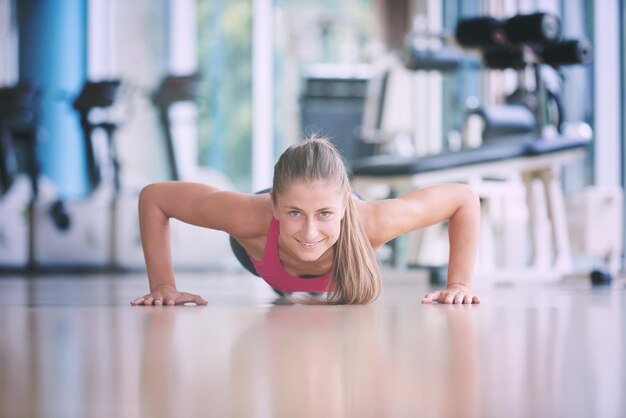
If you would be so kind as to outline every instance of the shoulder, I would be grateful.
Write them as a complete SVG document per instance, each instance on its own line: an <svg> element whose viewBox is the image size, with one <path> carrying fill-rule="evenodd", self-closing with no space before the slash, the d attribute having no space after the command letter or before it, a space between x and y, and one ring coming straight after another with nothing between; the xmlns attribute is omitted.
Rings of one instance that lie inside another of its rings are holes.
<svg viewBox="0 0 626 418"><path fill-rule="evenodd" d="M430 226L450 218L458 208L466 202L472 202L477 200L476 194L469 186L462 184L442 184L413 190L397 198L380 200L368 202L364 201L355 201L359 214L361 222L374 248L383 244L398 236L410 231Z"/></svg>
<svg viewBox="0 0 626 418"><path fill-rule="evenodd" d="M206 228L223 231L237 237L247 238L265 235L270 224L273 214L272 206L269 193L259 195L222 190L206 184L187 182L163 182L150 184L144 188L140 194L139 205L140 216L150 208L159 208L167 218L174 218L186 223Z"/></svg>
<svg viewBox="0 0 626 418"><path fill-rule="evenodd" d="M262 259L264 255L268 232L273 218L273 211L270 194L268 193L259 195L244 195L232 196L235 205L227 210L230 210L231 218L235 220L226 231L235 238L240 245L243 246L247 253L258 260Z"/></svg>
<svg viewBox="0 0 626 418"><path fill-rule="evenodd" d="M405 223L399 218L407 216L408 209L404 201L399 199L383 199L385 200L367 201L355 200L355 205L360 221L373 248L376 249L400 234L399 230L399 226Z"/></svg>
<svg viewBox="0 0 626 418"><path fill-rule="evenodd" d="M234 192L220 192L221 196L219 196L221 201L220 208L231 221L225 231L239 239L244 239L253 238L266 235L273 217L273 210L269 193L261 194L250 194Z"/></svg>
<svg viewBox="0 0 626 418"><path fill-rule="evenodd" d="M258 195L218 189L205 184L185 182L168 182L166 183L157 183L147 187L143 193L148 200L152 200L167 216L190 224L212 229L219 230L238 237L249 237L266 233L273 213L269 193Z"/></svg>

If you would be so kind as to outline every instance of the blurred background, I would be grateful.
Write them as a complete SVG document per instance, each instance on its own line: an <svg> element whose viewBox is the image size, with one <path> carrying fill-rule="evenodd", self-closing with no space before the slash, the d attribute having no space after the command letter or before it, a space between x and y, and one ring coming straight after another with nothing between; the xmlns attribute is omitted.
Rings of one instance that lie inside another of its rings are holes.
<svg viewBox="0 0 626 418"><path fill-rule="evenodd" d="M144 268L135 209L140 188L157 181L200 181L228 190L254 192L270 185L274 161L285 148L310 135L328 136L337 144L354 174L354 188L371 198L380 198L441 181L464 181L476 186L483 202L483 227L478 272L502 278L540 274L540 278L594 272L600 281L623 270L624 213L622 191L625 179L626 85L625 1L621 0L332 0L64 0L0 0L0 270L12 272L72 271L77 269L138 270ZM173 258L180 269L238 269L225 235L173 222ZM394 242L380 254L381 261L393 268L426 268L436 276L448 257L442 228Z"/></svg>

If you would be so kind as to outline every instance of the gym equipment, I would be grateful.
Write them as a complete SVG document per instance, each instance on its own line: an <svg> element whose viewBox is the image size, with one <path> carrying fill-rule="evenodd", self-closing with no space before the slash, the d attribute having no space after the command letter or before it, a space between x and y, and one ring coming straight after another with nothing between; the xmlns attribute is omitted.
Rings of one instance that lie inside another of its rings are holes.
<svg viewBox="0 0 626 418"><path fill-rule="evenodd" d="M36 158L36 148L41 94L38 88L28 82L21 82L15 85L0 88L0 214L0 268L23 268L33 264L32 250L33 246L32 221L33 204L38 194L39 165Z"/></svg>
<svg viewBox="0 0 626 418"><path fill-rule="evenodd" d="M491 212L498 202L509 198L514 184L523 185L531 233L531 255L522 266L505 265L496 267L492 256L486 253L494 250L486 239L481 240L480 259L492 258L482 264L481 273L497 280L505 271L507 277L519 277L556 278L571 271L573 265L567 227L563 192L559 177L563 165L584 155L589 137L566 135L562 127L562 107L558 91L550 88L544 81L541 69L547 66L556 70L563 65L584 64L590 61L590 50L586 41L560 41L560 22L556 16L543 13L519 15L503 21L490 16L459 20L455 33L458 44L468 48L481 48L483 66L494 69L512 68L518 70L518 89L506 98L505 105L496 108L488 107L472 109L465 120L467 125L478 124L478 136L477 147L465 147L458 151L445 151L438 154L417 156L377 155L351 161L354 188L365 194L384 187L389 195L398 195L412 188L444 182L466 181L477 190L483 202L482 209L486 220L493 217ZM435 267L411 262L404 242L394 245L393 266L417 266L431 270ZM534 70L534 89L526 88L524 73L528 69ZM542 186L544 197L537 200L536 186ZM556 134L549 138L545 136L551 126Z"/></svg>
<svg viewBox="0 0 626 418"><path fill-rule="evenodd" d="M571 194L567 201L568 224L570 232L570 239L573 251L576 255L577 264L579 268L584 268L592 272L591 278L593 283L604 282L602 274L606 274L609 279L612 274L619 274L623 251L623 227L624 221L623 212L624 200L622 187L616 186L602 186L596 185L587 187L583 190Z"/></svg>
<svg viewBox="0 0 626 418"><path fill-rule="evenodd" d="M68 267L114 268L128 270L142 269L144 265L137 210L139 191L149 181L136 181L137 184L121 184L121 169L116 150L115 133L119 126L119 121L115 120L115 111L123 86L119 80L107 80L95 82L88 81L74 101L73 106L79 115L84 138L89 189L88 197L80 201L62 201L50 196L42 196L38 218L43 219L38 226L37 258L38 264L45 266ZM197 75L183 76L167 75L150 97L157 110L160 123L163 130L169 181L186 180L204 182L222 189L231 189L230 184L224 177L210 170L193 171L194 177L184 176L178 162L171 115L172 108L176 103L196 101L200 80ZM226 233L199 228L171 219L171 242L174 265L179 268L205 269L209 264L228 265L228 243Z"/></svg>
<svg viewBox="0 0 626 418"><path fill-rule="evenodd" d="M459 44L465 47L486 47L509 44L524 43L532 43L543 44L556 41L560 37L561 27L559 18L553 14L545 13L535 13L526 15L517 15L504 20L489 16L462 19L457 22L455 36Z"/></svg>
<svg viewBox="0 0 626 418"><path fill-rule="evenodd" d="M446 39L443 35L427 33L411 33L407 40L402 56L404 66L410 70L416 71L420 70L427 71L450 72L456 71L463 66L474 67L478 64L474 58L456 48L449 46ZM435 49L425 47L433 44L438 44L440 45Z"/></svg>
<svg viewBox="0 0 626 418"><path fill-rule="evenodd" d="M180 149L176 146L185 141L191 141L195 150L195 137L175 137L176 127L175 107L180 104L198 103L202 98L200 92L202 85L202 80L198 74L175 75L169 74L164 76L156 89L151 93L150 98L157 112L163 135L167 164L169 173L168 180L173 181L193 181L211 185L223 190L233 190L234 188L229 179L222 173L209 167L188 166L182 167L180 163ZM230 249L228 235L220 231L201 228L183 223L175 219L170 219L172 259L175 267L187 269L206 269L208 265L226 269L237 268L237 262ZM195 109L182 109L185 113L185 123L188 128L188 121L195 117Z"/></svg>
<svg viewBox="0 0 626 418"><path fill-rule="evenodd" d="M564 40L553 44L549 44L544 47L540 54L544 62L549 65L555 67L563 65L587 64L591 62L591 47L587 40Z"/></svg>
<svg viewBox="0 0 626 418"><path fill-rule="evenodd" d="M480 137L478 141L470 140L471 143L479 143L484 141L495 140L502 138L505 140L512 136L532 134L536 129L536 124L535 117L531 110L526 106L518 104L511 104L507 105L497 105L486 107L479 107L468 111L466 115L466 123L471 124L471 119L475 117L478 121L477 126L473 128L477 133L470 132L470 127L466 128L466 136L478 135Z"/></svg>
<svg viewBox="0 0 626 418"><path fill-rule="evenodd" d="M610 272L606 270L600 269L594 269L590 274L590 278L593 286L603 286L610 285L612 281L612 276Z"/></svg>
<svg viewBox="0 0 626 418"><path fill-rule="evenodd" d="M558 68L565 65L588 64L591 59L591 47L586 40L560 40L561 27L560 20L556 15L545 13L534 13L526 15L519 15L503 20L488 16L462 19L457 24L455 34L458 44L468 48L479 48L482 54L484 67L495 70L513 69L518 71L518 88L511 94L505 98L505 104L517 107L507 112L502 105L495 113L485 109L478 109L471 112L465 122L475 126L481 123L471 119L481 118L482 122L482 137L486 139L499 136L500 132L490 132L491 127L496 126L498 131L507 130L515 132L520 120L520 105L526 107L535 117L535 126L532 133L536 136L544 136L546 128L553 127L557 133L562 133L562 105L559 91L548 86L545 82L542 66L546 65L558 72ZM534 75L534 90L528 89L526 81L526 72L527 68L532 68ZM510 129L503 129L507 124L511 124ZM532 132L521 132L528 134Z"/></svg>
<svg viewBox="0 0 626 418"><path fill-rule="evenodd" d="M137 208L140 189L149 182L126 178L122 184L121 169L116 150L115 133L120 123L115 117L115 112L123 87L120 80L95 81L87 81L72 105L79 115L84 138L89 189L88 197L79 201L62 201L51 195L43 196L39 205L37 237L37 261L39 265L49 267L81 267L132 270L143 269L145 264L141 244ZM174 181L183 179L208 183L223 189L231 188L229 183L221 176L208 170L194 172L197 176L193 178L183 178L177 159L170 112L173 104L195 100L200 79L196 76L170 76L165 77L155 92L150 97L157 109L164 136L169 179ZM171 242L174 267L205 269L209 264L228 265L229 254L226 234L216 231L202 229L171 219Z"/></svg>
<svg viewBox="0 0 626 418"><path fill-rule="evenodd" d="M120 191L119 168L115 147L114 135L119 123L112 119L112 110L118 98L121 84L120 80L86 81L72 105L79 114L83 136L88 185L87 197L77 200L64 200L59 198L53 186L42 189L35 204L35 226L34 259L38 267L53 268L73 268L78 267L101 268L110 268L114 263L116 213L115 202L116 194ZM102 131L105 135L104 141L97 135Z"/></svg>
<svg viewBox="0 0 626 418"><path fill-rule="evenodd" d="M201 77L197 74L189 75L168 75L163 78L158 87L151 96L151 100L157 109L164 139L168 166L170 173L170 180L177 181L181 178L177 162L171 123L170 110L174 104L182 102L194 102L198 97L201 84Z"/></svg>
<svg viewBox="0 0 626 418"><path fill-rule="evenodd" d="M138 226L137 207L139 191L148 181L141 181L136 184L123 184L116 147L115 136L120 121L116 114L123 86L120 80L87 81L72 102L73 109L78 113L83 136L88 190L84 198L71 200L59 198L56 188L49 179L39 175L36 153L36 136L38 128L38 91L25 82L10 88L0 88L0 207L2 215L0 222L0 267L30 268L62 270L79 268L98 269L142 269L144 264ZM172 249L176 267L206 268L209 263L225 266L234 266L226 234L216 231L204 230L172 220ZM195 76L167 76L151 98L157 107L164 132L171 181L182 178L177 162L170 118L170 108L176 103L194 99L199 79ZM220 173L208 169L193 171L193 176L184 179L208 183L225 190L233 189L229 181Z"/></svg>
<svg viewBox="0 0 626 418"><path fill-rule="evenodd" d="M119 176L119 164L116 153L114 138L114 134L117 127L117 122L113 121L92 121L90 118L91 111L97 109L108 109L113 107L117 98L121 84L121 80L106 80L108 81L89 82L85 83L80 93L73 102L73 108L80 114L80 122L85 142L87 162L87 168L90 192L93 192L100 184L102 180L102 173L99 167L98 157L95 150L94 137L94 132L98 129L102 129L106 135L109 154L108 156L112 165L113 173L113 183L115 190L120 191Z"/></svg>
<svg viewBox="0 0 626 418"><path fill-rule="evenodd" d="M311 68L305 79L305 85L304 92L301 98L301 117L302 131L307 135L314 133L329 137L345 159L349 160L372 154L372 144L361 140L359 130L363 118L364 104L367 86L371 76L371 68L335 65L318 65Z"/></svg>

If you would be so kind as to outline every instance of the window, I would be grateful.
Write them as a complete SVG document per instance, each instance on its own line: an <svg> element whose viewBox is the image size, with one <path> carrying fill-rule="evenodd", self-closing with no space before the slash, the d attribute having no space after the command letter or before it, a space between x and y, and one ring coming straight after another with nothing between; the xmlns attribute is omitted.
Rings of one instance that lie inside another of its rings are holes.
<svg viewBox="0 0 626 418"><path fill-rule="evenodd" d="M304 81L312 66L319 64L341 64L348 67L370 62L372 53L373 11L373 0L316 1L312 0L276 0L274 6L274 39L275 63L274 67L275 133L277 141L276 151L279 152L287 146L297 142L304 136L314 132L306 132L301 125L302 103L300 99L304 88ZM332 132L318 132L322 135Z"/></svg>
<svg viewBox="0 0 626 418"><path fill-rule="evenodd" d="M197 0L198 36L198 67L204 81L204 89L201 94L202 98L198 114L199 150L199 164L213 167L224 173L239 190L250 190L252 114L252 0Z"/></svg>

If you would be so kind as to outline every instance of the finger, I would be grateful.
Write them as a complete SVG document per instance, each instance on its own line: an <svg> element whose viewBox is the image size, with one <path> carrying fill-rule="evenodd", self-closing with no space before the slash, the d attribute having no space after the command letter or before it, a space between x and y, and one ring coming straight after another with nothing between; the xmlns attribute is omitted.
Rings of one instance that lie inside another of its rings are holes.
<svg viewBox="0 0 626 418"><path fill-rule="evenodd" d="M188 293L181 293L173 300L175 301L175 305L183 305L189 302L193 302L193 295L192 295Z"/></svg>
<svg viewBox="0 0 626 418"><path fill-rule="evenodd" d="M472 302L472 296L470 295L465 295L463 303L467 304L471 304Z"/></svg>
<svg viewBox="0 0 626 418"><path fill-rule="evenodd" d="M176 301L175 300L170 298L171 299L166 299L166 300L165 304L169 306L171 306L175 305Z"/></svg>
<svg viewBox="0 0 626 418"><path fill-rule="evenodd" d="M445 296L444 301L445 304L450 304L454 303L455 294L449 293Z"/></svg>
<svg viewBox="0 0 626 418"><path fill-rule="evenodd" d="M473 298L472 302L475 304L480 304L481 302L478 296L473 296Z"/></svg>
<svg viewBox="0 0 626 418"><path fill-rule="evenodd" d="M200 296L192 294L186 293L182 293L176 300L176 305L180 305L191 302L196 304L197 305L205 305L209 303L200 297Z"/></svg>
<svg viewBox="0 0 626 418"><path fill-rule="evenodd" d="M194 295L193 298L193 302L194 302L198 305L207 305L208 303L207 301L202 298L202 297L198 295Z"/></svg>
<svg viewBox="0 0 626 418"><path fill-rule="evenodd" d="M152 305L154 298L151 296L147 296L149 297L145 297L144 301L144 305Z"/></svg>
<svg viewBox="0 0 626 418"><path fill-rule="evenodd" d="M438 291L434 292L432 292L428 294L422 299L422 303L432 303L432 302L437 300L439 296L440 292Z"/></svg>
<svg viewBox="0 0 626 418"><path fill-rule="evenodd" d="M465 296L466 295L462 292L460 292L454 296L454 303L457 304L462 304Z"/></svg>
<svg viewBox="0 0 626 418"><path fill-rule="evenodd" d="M144 297L140 297L131 301L130 304L134 306L142 304L144 301Z"/></svg>

